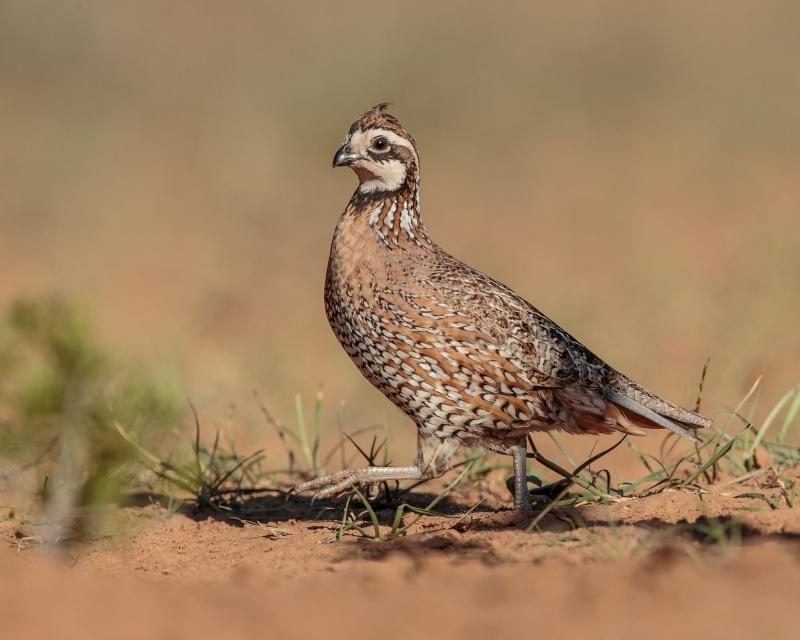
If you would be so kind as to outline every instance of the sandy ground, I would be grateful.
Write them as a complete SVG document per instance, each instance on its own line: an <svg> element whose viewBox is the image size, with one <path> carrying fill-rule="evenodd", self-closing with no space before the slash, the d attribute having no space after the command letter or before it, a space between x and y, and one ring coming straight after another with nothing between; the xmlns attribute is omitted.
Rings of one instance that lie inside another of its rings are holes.
<svg viewBox="0 0 800 640"><path fill-rule="evenodd" d="M489 508L485 499L471 514L464 505L480 496L480 487L471 487L442 505L442 512L457 518L424 518L404 536L380 543L348 533L342 542L333 542L342 511L301 501L267 498L252 500L236 515L188 508L169 517L162 507L124 508L116 524L122 534L50 550L37 545L32 528L2 524L3 549L0 553L0 610L6 637L113 638L265 637L286 638L342 638L365 634L386 638L419 637L487 638L509 633L524 637L565 638L586 632L600 638L677 637L796 638L800 615L800 508L770 509L762 499L735 496L757 492L772 500L780 491L770 470L746 482L667 492L611 504L557 508L541 519L533 533L524 533L533 516ZM729 522L732 515L740 522L742 544L708 545L707 523ZM387 510L378 513L384 536L395 512ZM674 523L695 524L691 530L662 535ZM800 468L785 472L800 482Z"/></svg>

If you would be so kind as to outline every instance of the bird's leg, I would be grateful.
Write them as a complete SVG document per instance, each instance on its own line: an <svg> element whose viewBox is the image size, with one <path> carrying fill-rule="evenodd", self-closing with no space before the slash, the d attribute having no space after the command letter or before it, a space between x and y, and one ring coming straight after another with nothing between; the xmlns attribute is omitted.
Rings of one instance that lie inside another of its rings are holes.
<svg viewBox="0 0 800 640"><path fill-rule="evenodd" d="M318 490L311 500L334 497L342 494L353 488L393 480L425 480L439 477L451 469L450 460L458 447L458 443L432 435L428 435L418 432L418 455L411 465L404 467L363 467L345 470L296 485L292 491L300 493L311 490Z"/></svg>
<svg viewBox="0 0 800 640"><path fill-rule="evenodd" d="M531 496L528 490L527 483L527 445L523 438L523 444L515 444L510 447L510 453L513 457L514 477L514 510L529 511L533 511Z"/></svg>
<svg viewBox="0 0 800 640"><path fill-rule="evenodd" d="M533 502L550 502L546 496L531 496L527 486L528 482L526 459L527 461L527 442L524 436L503 442L495 441L482 445L488 449L503 454L513 456L514 477L507 480L507 485L514 496L514 510L529 511L533 510Z"/></svg>

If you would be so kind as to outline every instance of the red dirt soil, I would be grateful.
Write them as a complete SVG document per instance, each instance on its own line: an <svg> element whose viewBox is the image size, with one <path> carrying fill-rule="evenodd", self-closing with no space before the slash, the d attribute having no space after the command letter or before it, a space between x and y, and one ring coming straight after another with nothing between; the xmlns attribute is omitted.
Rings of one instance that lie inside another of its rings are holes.
<svg viewBox="0 0 800 640"><path fill-rule="evenodd" d="M113 638L231 638L252 635L274 638L347 638L364 634L382 637L488 638L508 634L520 637L571 638L583 633L600 638L673 638L677 637L796 638L800 627L800 510L782 502L773 510L762 499L735 496L757 492L772 500L779 494L772 471L748 481L696 490L673 490L611 504L555 508L539 522L536 532L524 533L533 516L480 506L462 518L425 517L403 537L378 543L349 532L341 543L330 542L338 528L333 510L297 501L260 500L235 516L191 508L167 518L163 507L123 508L117 523L125 533L93 542L73 543L54 551L35 544L33 529L7 523L0 525L4 546L0 554L0 606L4 637ZM737 516L743 544L708 545L702 523L727 522ZM464 514L480 492L477 487L442 505L443 513ZM657 533L678 521L696 528L660 537ZM384 536L389 530L393 511L378 512ZM800 482L800 468L783 472Z"/></svg>

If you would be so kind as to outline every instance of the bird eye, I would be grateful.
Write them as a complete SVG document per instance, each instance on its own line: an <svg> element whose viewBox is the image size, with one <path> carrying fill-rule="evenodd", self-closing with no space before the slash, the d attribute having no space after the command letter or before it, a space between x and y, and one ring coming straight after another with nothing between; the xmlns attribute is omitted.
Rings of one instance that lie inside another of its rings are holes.
<svg viewBox="0 0 800 640"><path fill-rule="evenodd" d="M380 151L384 150L388 148L388 142L385 138L379 137L373 141L372 146L375 149Z"/></svg>

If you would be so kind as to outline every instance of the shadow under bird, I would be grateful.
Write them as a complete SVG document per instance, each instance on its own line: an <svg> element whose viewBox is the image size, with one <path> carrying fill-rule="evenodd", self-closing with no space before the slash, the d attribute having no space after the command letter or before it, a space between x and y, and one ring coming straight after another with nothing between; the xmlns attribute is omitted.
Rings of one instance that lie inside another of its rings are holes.
<svg viewBox="0 0 800 640"><path fill-rule="evenodd" d="M362 114L352 125L333 162L333 167L351 167L360 182L336 227L332 243L324 293L326 314L336 337L363 375L418 425L418 455L409 467L367 467L345 470L295 486L297 492L316 490L315 498L334 497L354 487L392 480L418 480L436 478L451 470L450 458L460 446L482 446L514 457L514 510L532 509L526 474L527 433L557 429L576 434L645 434L644 429L667 429L688 439L698 440L688 429L710 426L711 420L654 395L606 363L508 287L459 261L430 240L420 216L419 155L413 138L381 103Z"/></svg>

